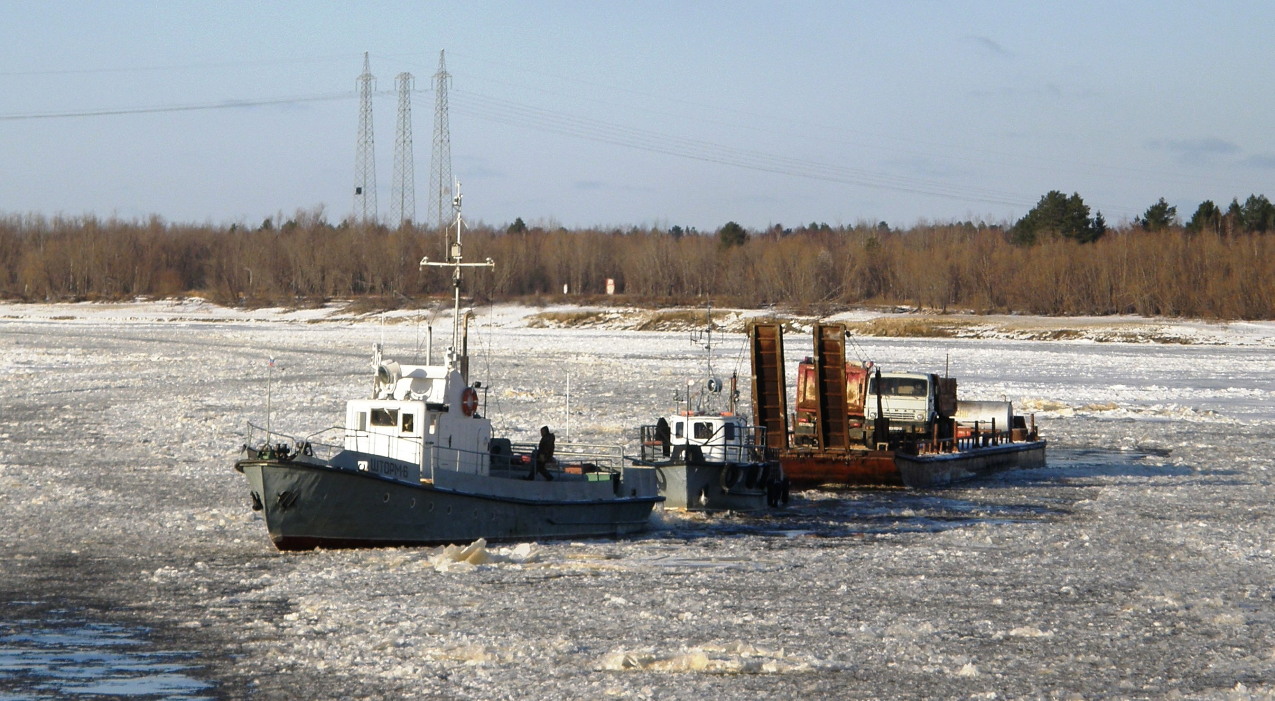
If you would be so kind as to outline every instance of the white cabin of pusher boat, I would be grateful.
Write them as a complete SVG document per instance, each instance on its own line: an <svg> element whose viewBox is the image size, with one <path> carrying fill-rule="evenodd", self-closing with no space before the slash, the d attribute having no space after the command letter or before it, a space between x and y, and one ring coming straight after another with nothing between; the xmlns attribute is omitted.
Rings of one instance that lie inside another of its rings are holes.
<svg viewBox="0 0 1275 701"><path fill-rule="evenodd" d="M643 427L643 460L671 459L675 461L687 459L692 447L702 454L702 461L712 463L748 463L764 460L764 439L758 427L750 425L744 417L730 412L715 413L684 412L663 417L654 427Z"/></svg>
<svg viewBox="0 0 1275 701"><path fill-rule="evenodd" d="M487 475L490 467L489 444L492 432L490 421L478 413L478 387L467 384L453 359L446 365L408 365L390 361L382 362L379 345L374 348L375 385L372 398L347 401L344 450L360 454L356 468L409 482L435 478L437 469Z"/></svg>

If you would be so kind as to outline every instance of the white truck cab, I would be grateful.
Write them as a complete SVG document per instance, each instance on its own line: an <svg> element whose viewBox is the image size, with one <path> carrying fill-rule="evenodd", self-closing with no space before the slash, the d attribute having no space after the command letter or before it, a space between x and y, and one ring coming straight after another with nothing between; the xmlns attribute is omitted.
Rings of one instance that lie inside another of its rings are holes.
<svg viewBox="0 0 1275 701"><path fill-rule="evenodd" d="M865 409L865 416L869 423L878 417L878 394L882 413L889 419L892 429L925 432L938 414L936 403L938 380L937 376L925 373L893 372L869 375Z"/></svg>

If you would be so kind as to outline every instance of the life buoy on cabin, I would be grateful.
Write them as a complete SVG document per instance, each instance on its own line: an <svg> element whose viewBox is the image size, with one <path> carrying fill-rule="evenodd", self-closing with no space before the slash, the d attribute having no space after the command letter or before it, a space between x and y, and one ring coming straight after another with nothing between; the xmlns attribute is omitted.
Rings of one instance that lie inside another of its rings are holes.
<svg viewBox="0 0 1275 701"><path fill-rule="evenodd" d="M462 393L460 405L463 413L467 416L471 416L476 412L478 405L478 395L476 391L473 387L466 387Z"/></svg>

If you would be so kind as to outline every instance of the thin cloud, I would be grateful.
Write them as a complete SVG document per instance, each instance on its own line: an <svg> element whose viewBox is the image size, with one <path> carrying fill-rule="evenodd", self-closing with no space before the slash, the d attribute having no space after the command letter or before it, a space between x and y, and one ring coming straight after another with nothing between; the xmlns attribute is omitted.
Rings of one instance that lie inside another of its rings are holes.
<svg viewBox="0 0 1275 701"><path fill-rule="evenodd" d="M501 168L493 166L487 158L471 156L465 157L459 157L453 168L454 172L464 173L464 180L473 180L480 179L485 180L502 178L508 175L507 171Z"/></svg>
<svg viewBox="0 0 1275 701"><path fill-rule="evenodd" d="M1263 169L1275 170L1275 154L1268 154L1255 154L1248 157L1242 161L1243 165Z"/></svg>
<svg viewBox="0 0 1275 701"><path fill-rule="evenodd" d="M986 36L970 36L966 38L988 53L996 56L1005 57L1012 57L1013 53L1008 50L998 42Z"/></svg>
<svg viewBox="0 0 1275 701"><path fill-rule="evenodd" d="M1152 147L1174 154L1182 162L1196 164L1210 161L1217 158L1237 155L1241 150L1237 144L1223 139L1211 137L1192 139L1174 139L1156 140L1151 142Z"/></svg>

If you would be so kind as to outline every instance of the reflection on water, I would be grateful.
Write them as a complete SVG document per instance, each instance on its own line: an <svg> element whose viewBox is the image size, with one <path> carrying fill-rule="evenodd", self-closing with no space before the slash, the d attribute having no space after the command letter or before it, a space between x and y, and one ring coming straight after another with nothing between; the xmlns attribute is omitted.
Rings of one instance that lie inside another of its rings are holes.
<svg viewBox="0 0 1275 701"><path fill-rule="evenodd" d="M109 696L184 700L210 698L215 690L210 683L188 676L199 666L189 663L195 654L187 652L156 650L146 637L146 628L131 628L85 619L82 612L67 608L25 612L23 616L0 622L0 700L23 699L83 698Z"/></svg>

